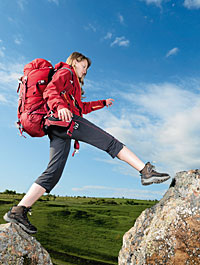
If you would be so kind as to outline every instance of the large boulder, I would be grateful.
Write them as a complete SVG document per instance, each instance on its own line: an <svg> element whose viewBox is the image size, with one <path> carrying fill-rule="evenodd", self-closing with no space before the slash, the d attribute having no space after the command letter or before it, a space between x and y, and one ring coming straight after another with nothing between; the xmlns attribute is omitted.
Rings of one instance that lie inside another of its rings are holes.
<svg viewBox="0 0 200 265"><path fill-rule="evenodd" d="M15 265L13 264L21 265L25 264L34 265L52 265L50 257L48 253L34 237L28 234L15 224L8 223L0 225L0 264L6 265L10 264Z"/></svg>
<svg viewBox="0 0 200 265"><path fill-rule="evenodd" d="M187 172L186 171L177 173L174 179L173 179L170 187L160 202L151 208L146 209L137 219L134 225L123 237L123 245L119 253L119 265L193 265L200 265L200 170L191 170Z"/></svg>

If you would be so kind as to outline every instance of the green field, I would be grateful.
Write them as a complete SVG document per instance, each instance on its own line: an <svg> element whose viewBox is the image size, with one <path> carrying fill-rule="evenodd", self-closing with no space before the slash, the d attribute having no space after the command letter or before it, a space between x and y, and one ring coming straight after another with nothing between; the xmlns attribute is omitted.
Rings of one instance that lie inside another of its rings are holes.
<svg viewBox="0 0 200 265"><path fill-rule="evenodd" d="M30 221L38 228L38 233L34 236L50 254L54 264L59 265L69 265L90 264L94 265L107 264L117 264L117 259L119 251L122 245L122 238L125 232L129 230L133 226L136 219L143 210L154 205L158 201L148 201L132 199L99 198L71 197L59 197L48 195L43 197L32 207L32 216L29 217ZM7 210L14 204L17 204L23 195L17 194L10 194L0 193L0 223L5 223L2 217Z"/></svg>

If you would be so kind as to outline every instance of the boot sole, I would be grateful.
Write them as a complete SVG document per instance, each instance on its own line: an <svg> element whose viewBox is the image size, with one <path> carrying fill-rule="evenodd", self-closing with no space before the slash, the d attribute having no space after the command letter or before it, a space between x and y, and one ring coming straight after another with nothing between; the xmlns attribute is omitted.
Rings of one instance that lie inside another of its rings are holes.
<svg viewBox="0 0 200 265"><path fill-rule="evenodd" d="M26 232L30 234L34 234L38 232L37 231L33 231L26 228L26 226L25 226L21 223L20 223L16 220L8 217L7 212L3 217L3 219L7 222L14 223L18 225Z"/></svg>
<svg viewBox="0 0 200 265"><path fill-rule="evenodd" d="M153 179L153 177L149 179L141 179L141 181L142 185L146 185L145 186L153 184L158 184L162 183L166 181L171 177L169 176L167 177L160 177L162 178L154 177Z"/></svg>

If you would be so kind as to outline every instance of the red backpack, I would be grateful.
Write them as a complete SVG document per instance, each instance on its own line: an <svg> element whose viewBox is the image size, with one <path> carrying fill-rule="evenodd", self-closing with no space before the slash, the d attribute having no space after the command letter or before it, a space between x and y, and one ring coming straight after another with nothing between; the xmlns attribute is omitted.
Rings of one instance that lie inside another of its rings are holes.
<svg viewBox="0 0 200 265"><path fill-rule="evenodd" d="M19 128L21 136L24 131L32 137L41 137L45 135L45 126L55 125L59 126L68 127L67 134L71 137L75 124L73 120L70 122L66 122L62 121L55 117L53 115L49 110L46 102L43 98L43 93L48 84L51 80L53 75L56 71L50 62L44 59L36 59L24 66L24 75L19 80L19 84L17 94L19 91L18 112L17 110L18 118L17 127ZM78 141L75 141L74 146L75 150L73 154L79 149L79 145ZM62 69L66 69L71 72L72 78L73 81L73 74L70 68L60 68Z"/></svg>
<svg viewBox="0 0 200 265"><path fill-rule="evenodd" d="M18 92L20 91L19 95L18 108L18 120L17 124L22 136L23 131L27 133L33 137L41 137L45 135L44 126L55 125L69 127L70 123L62 121L49 114L49 110L47 104L43 98L43 93L48 84L51 80L53 75L56 71L50 62L44 59L36 59L24 66L24 75L19 79L19 83ZM71 135L74 124L73 120L67 134ZM66 69L71 72L72 78L73 81L73 74L70 68L60 68L62 69Z"/></svg>
<svg viewBox="0 0 200 265"><path fill-rule="evenodd" d="M51 63L43 59L36 59L24 66L24 75L19 80L19 86L17 92L21 91L19 92L18 110L18 120L17 124L22 136L23 131L24 131L33 137L41 137L45 135L44 128L45 117L48 111L46 103L43 98L43 92L46 87L50 81L54 73L54 68Z"/></svg>

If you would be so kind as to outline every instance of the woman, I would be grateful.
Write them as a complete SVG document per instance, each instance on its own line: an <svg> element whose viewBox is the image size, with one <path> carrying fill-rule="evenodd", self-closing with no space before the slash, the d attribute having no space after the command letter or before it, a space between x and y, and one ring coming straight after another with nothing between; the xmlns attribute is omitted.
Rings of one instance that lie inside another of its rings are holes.
<svg viewBox="0 0 200 265"><path fill-rule="evenodd" d="M127 147L112 136L87 120L81 116L90 112L113 104L113 99L100 100L91 102L81 102L82 90L80 84L83 85L83 80L91 63L90 59L78 52L74 52L69 57L66 63L61 62L55 66L57 70L48 86L44 91L43 96L53 114L53 118L58 118L63 121L71 121L75 124L71 136L67 132L68 128L56 126L50 126L48 129L48 134L50 141L50 160L47 168L31 187L26 195L22 199L17 206L13 206L8 213L4 214L4 219L8 222L13 222L17 223L26 231L30 233L36 233L37 229L28 221L27 214L31 207L45 192L49 193L58 182L62 174L70 149L71 139L85 142L107 152L113 158L117 158L127 163L140 172L142 185L149 185L153 183L162 183L170 178L169 174L156 172L153 167L149 162L145 164L132 152Z"/></svg>

